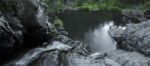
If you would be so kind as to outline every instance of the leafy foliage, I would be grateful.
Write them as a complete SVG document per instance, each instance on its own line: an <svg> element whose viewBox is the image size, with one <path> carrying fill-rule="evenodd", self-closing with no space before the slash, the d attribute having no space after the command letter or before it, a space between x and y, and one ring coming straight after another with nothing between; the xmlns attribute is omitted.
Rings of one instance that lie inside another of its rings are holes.
<svg viewBox="0 0 150 66"><path fill-rule="evenodd" d="M90 11L105 10L107 11L114 10L120 11L121 9L128 8L134 8L135 4L137 7L138 5L142 6L140 5L144 6L141 8L149 8L150 4L150 2L147 2L150 0L44 0L44 1L48 6L48 11L52 13L53 12L59 13L65 9L72 9L76 8L80 10Z"/></svg>
<svg viewBox="0 0 150 66"><path fill-rule="evenodd" d="M123 8L121 6L117 0L103 0L105 1L97 2L95 1L91 2L87 2L83 3L80 7L80 9L87 10L120 10Z"/></svg>
<svg viewBox="0 0 150 66"><path fill-rule="evenodd" d="M45 4L46 3L48 6L48 12L53 13L54 12L58 13L62 10L64 5L62 1L63 0L43 0Z"/></svg>
<svg viewBox="0 0 150 66"><path fill-rule="evenodd" d="M150 9L150 1L146 2L143 6L144 9Z"/></svg>

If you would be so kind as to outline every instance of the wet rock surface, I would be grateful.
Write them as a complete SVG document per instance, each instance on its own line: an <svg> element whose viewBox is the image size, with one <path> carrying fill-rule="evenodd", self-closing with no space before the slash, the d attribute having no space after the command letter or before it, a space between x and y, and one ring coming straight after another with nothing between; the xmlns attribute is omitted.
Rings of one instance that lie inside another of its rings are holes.
<svg viewBox="0 0 150 66"><path fill-rule="evenodd" d="M150 43L149 45L150 41L149 37L150 35L150 24L149 26L150 22L148 21L144 22L143 22L139 24L129 24L127 28L124 33L123 37L124 41L122 43L122 47L129 50L138 51L149 56L150 56L150 50L149 52L150 48Z"/></svg>
<svg viewBox="0 0 150 66"><path fill-rule="evenodd" d="M137 51L142 53L148 56L150 56L150 51L149 50L150 46L149 42L150 42L149 38L150 32L149 33L150 29L150 21L146 21L141 23L135 24L128 24L126 29L123 31L124 32L120 34L114 31L114 33L121 35L121 36L118 37L117 35L113 34L111 34L113 38L114 36L116 39L117 42L118 40L118 44L119 48L132 51Z"/></svg>
<svg viewBox="0 0 150 66"><path fill-rule="evenodd" d="M149 59L150 54L149 51L150 46L149 42L150 42L149 38L150 32L149 33L150 25L150 21L145 21L140 23L134 24L133 23L127 24L127 25L125 29L121 29L118 27L112 27L110 31L111 31L110 35L118 42L118 49L114 51L110 52L108 52L107 57L115 61L121 65L122 66L148 66L150 65L149 63L150 57ZM120 50L121 49L123 50Z"/></svg>
<svg viewBox="0 0 150 66"><path fill-rule="evenodd" d="M72 55L68 57L68 66L121 66L121 65L117 63L112 60L105 57L97 59L92 58L88 57L80 56L74 55Z"/></svg>
<svg viewBox="0 0 150 66"><path fill-rule="evenodd" d="M60 65L61 66L61 64L59 64L60 59L59 61L60 53L60 51L51 51L51 52L43 54L41 57L29 64L29 66L59 66Z"/></svg>
<svg viewBox="0 0 150 66"><path fill-rule="evenodd" d="M117 26L113 25L115 26L111 26L109 32L109 33L113 39L117 41L121 41L121 36L122 38L124 31L125 33L126 26ZM118 44L120 43L118 42L117 42Z"/></svg>
<svg viewBox="0 0 150 66"><path fill-rule="evenodd" d="M123 9L122 12L123 15L125 16L124 21L128 23L129 21L129 23L132 22L139 22L149 20L143 15L144 11L143 10L133 9ZM146 14L145 13L145 15L146 15Z"/></svg>

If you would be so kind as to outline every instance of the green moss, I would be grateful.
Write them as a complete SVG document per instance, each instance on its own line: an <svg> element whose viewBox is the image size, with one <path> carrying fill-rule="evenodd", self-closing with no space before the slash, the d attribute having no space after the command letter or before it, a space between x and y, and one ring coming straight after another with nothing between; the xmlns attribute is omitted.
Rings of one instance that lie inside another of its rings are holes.
<svg viewBox="0 0 150 66"><path fill-rule="evenodd" d="M54 24L56 28L63 27L63 22L59 19L58 18L54 20Z"/></svg>

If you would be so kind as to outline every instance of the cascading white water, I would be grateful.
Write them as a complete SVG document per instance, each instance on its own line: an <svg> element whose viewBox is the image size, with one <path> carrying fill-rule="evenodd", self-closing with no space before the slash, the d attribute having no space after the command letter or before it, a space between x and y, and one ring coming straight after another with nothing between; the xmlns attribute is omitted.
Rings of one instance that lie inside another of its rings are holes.
<svg viewBox="0 0 150 66"><path fill-rule="evenodd" d="M101 53L113 50L117 49L116 48L116 43L111 37L109 34L109 30L112 25L113 27L113 23L111 20L110 22L103 24L105 25L100 25L100 26L92 31L87 32L85 35L85 40L89 45L93 53L94 52L101 52Z"/></svg>
<svg viewBox="0 0 150 66"><path fill-rule="evenodd" d="M57 50L66 51L70 49L71 49L71 47L62 43L59 41L54 41L53 43L48 45L45 47L41 47L33 49L26 53L25 55L18 59L13 61L14 62L11 62L5 65L6 66L26 66L32 61L39 57L41 54L42 53L46 51L53 50Z"/></svg>
<svg viewBox="0 0 150 66"><path fill-rule="evenodd" d="M43 48L36 48L30 51L26 54L22 57L24 58L19 59L15 64L17 66L25 66L31 61L38 57L39 57L40 53L41 53L46 50Z"/></svg>

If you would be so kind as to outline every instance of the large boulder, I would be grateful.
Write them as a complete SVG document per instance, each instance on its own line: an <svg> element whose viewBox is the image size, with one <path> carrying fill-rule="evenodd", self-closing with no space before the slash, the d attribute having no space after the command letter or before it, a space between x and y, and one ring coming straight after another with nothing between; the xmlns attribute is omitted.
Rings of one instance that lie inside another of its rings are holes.
<svg viewBox="0 0 150 66"><path fill-rule="evenodd" d="M19 13L19 18L20 18L23 25L28 31L33 32L40 29L44 29L48 28L49 24L48 26L47 19L47 13L46 6L40 1L42 0L21 0L22 2L22 6L21 7L25 8L23 9L20 8L21 11L22 9L22 13L20 15Z"/></svg>
<svg viewBox="0 0 150 66"><path fill-rule="evenodd" d="M44 3L43 4L41 0L21 0L21 5L18 11L18 12L22 12L17 15L19 15L18 18L20 19L21 23L27 31L26 30L25 38L25 42L27 42L26 44L30 44L28 42L30 42L32 44L38 45L43 43L43 42L47 41L48 38L51 38L51 34L50 33L52 29L51 23L49 22L47 14L47 8Z"/></svg>
<svg viewBox="0 0 150 66"><path fill-rule="evenodd" d="M124 9L123 8L122 13L124 17L123 20L126 22L130 22L128 23L133 22L137 22L146 21L148 19L146 18L145 18L143 14L143 10L141 10L135 9L137 10L131 9Z"/></svg>
<svg viewBox="0 0 150 66"><path fill-rule="evenodd" d="M123 49L133 51L137 51L149 56L150 56L150 21L146 21L141 23L135 24L128 24L125 30L124 29L122 33L120 33L120 35L117 31L116 33L115 30L111 30L114 32L114 34L111 34L112 37L115 38L118 43L118 47L121 49ZM115 33L119 35L119 38L118 35L115 35Z"/></svg>
<svg viewBox="0 0 150 66"><path fill-rule="evenodd" d="M52 30L54 29L49 21L47 14L47 10L45 5L43 4L41 0L0 0L0 12L1 10L0 17L0 59L4 59L0 61L0 65L1 63L1 61L9 60L9 58L17 57L24 49L29 48L27 49L32 48L43 44L43 42L45 42L52 37Z"/></svg>
<svg viewBox="0 0 150 66"><path fill-rule="evenodd" d="M16 30L24 35L24 41L25 43L23 44L27 45L28 44L32 45L36 46L34 45L39 45L41 44L49 38L52 37L49 35L51 35L50 33L52 29L51 23L49 22L47 14L47 8L44 3L43 4L41 0L1 0L0 3L0 8L2 12L2 14L10 24L11 28ZM24 28L23 30L21 29Z"/></svg>

